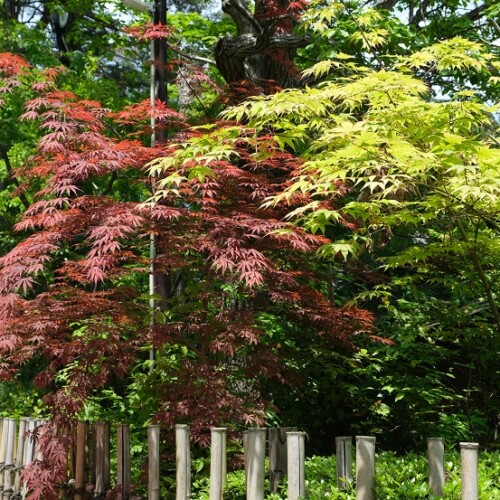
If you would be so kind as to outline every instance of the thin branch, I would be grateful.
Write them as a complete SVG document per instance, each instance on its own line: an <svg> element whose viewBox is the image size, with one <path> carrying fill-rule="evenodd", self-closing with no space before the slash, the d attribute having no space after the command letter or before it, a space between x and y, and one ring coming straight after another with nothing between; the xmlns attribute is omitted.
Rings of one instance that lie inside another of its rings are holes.
<svg viewBox="0 0 500 500"><path fill-rule="evenodd" d="M196 99L206 113L208 113L208 111L202 100L200 98L197 92L196 92L188 78L184 75L182 71L178 71L178 78L180 77L185 83L189 88L191 93Z"/></svg>
<svg viewBox="0 0 500 500"><path fill-rule="evenodd" d="M491 286L477 254L476 246L473 246L471 254L472 262L478 274L487 298L488 303L499 333L500 333L500 313L496 304ZM470 241L468 236L459 218L457 216L456 224L464 242L469 243Z"/></svg>
<svg viewBox="0 0 500 500"><path fill-rule="evenodd" d="M180 50L172 44L167 41L167 44L168 48L185 58L199 62L205 64L209 64L215 67L216 67L216 62L213 60L204 57L191 54L188 54Z"/></svg>
<svg viewBox="0 0 500 500"><path fill-rule="evenodd" d="M356 26L358 30L365 42L371 53L382 69L383 65L384 66L383 62L370 44L364 32L347 4L344 0L340 0L345 9L348 16L353 22Z"/></svg>
<svg viewBox="0 0 500 500"><path fill-rule="evenodd" d="M500 27L496 20L492 18L489 19L489 20L493 26L497 34L500 36Z"/></svg>
<svg viewBox="0 0 500 500"><path fill-rule="evenodd" d="M5 164L7 172L15 185L20 189L20 184L17 178L13 172L13 168L9 158L8 153L5 149L1 149L1 157ZM29 208L30 203L24 193L20 191L19 197L25 208Z"/></svg>
<svg viewBox="0 0 500 500"><path fill-rule="evenodd" d="M429 12L427 12L427 7L430 1L431 0L423 0L419 5L414 15L410 20L409 18L409 24L411 24L415 26L417 26L419 22L424 20L428 16Z"/></svg>
<svg viewBox="0 0 500 500"><path fill-rule="evenodd" d="M101 196L107 196L111 191L113 185L118 176L116 171L112 171L110 177L106 186L103 190L101 194Z"/></svg>

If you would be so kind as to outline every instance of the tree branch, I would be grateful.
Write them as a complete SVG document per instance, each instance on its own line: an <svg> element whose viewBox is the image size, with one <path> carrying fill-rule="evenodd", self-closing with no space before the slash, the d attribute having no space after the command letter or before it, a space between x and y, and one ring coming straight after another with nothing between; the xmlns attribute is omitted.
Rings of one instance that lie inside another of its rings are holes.
<svg viewBox="0 0 500 500"><path fill-rule="evenodd" d="M428 3L429 5L430 0L423 0L423 1L419 3L418 7L416 9L415 15L410 19L409 20L409 24L416 26L418 26L419 22L424 20L428 14L427 9Z"/></svg>
<svg viewBox="0 0 500 500"><path fill-rule="evenodd" d="M376 3L375 7L378 9L390 10L396 6L398 4L399 0L382 0Z"/></svg>
<svg viewBox="0 0 500 500"><path fill-rule="evenodd" d="M222 0L222 10L232 18L237 28L238 35L251 34L257 35L263 33L263 28L256 20L248 9L241 0Z"/></svg>
<svg viewBox="0 0 500 500"><path fill-rule="evenodd" d="M8 153L4 148L0 151L1 157L5 164L7 172L12 180L16 187L20 188L20 184L17 178L14 174L12 165L9 158ZM29 208L30 203L24 193L20 191L19 197L25 208Z"/></svg>
<svg viewBox="0 0 500 500"><path fill-rule="evenodd" d="M167 41L167 46L174 52L188 59L204 64L208 64L212 65L216 67L216 63L214 60L210 59L204 57L191 54L188 54L178 49L178 48L171 44Z"/></svg>
<svg viewBox="0 0 500 500"><path fill-rule="evenodd" d="M284 33L267 36L264 34L257 36L250 34L246 34L235 37L225 37L220 39L215 48L215 59L219 70L226 81L231 82L243 80L248 78L248 74L245 66L247 58L262 54L268 49L285 49L290 50L307 45L308 41L307 37Z"/></svg>
<svg viewBox="0 0 500 500"><path fill-rule="evenodd" d="M107 184L101 194L101 196L107 196L111 191L113 185L118 176L116 171L112 171L109 179Z"/></svg>
<svg viewBox="0 0 500 500"><path fill-rule="evenodd" d="M220 40L216 48L216 60L218 64L223 52L224 57L246 57L258 54L267 49L292 49L306 46L308 42L307 37L284 33L285 34L274 35L269 37L263 36L256 36L249 34L242 35L237 37L225 37Z"/></svg>
<svg viewBox="0 0 500 500"><path fill-rule="evenodd" d="M477 254L476 247L474 247L471 252L472 262L479 276L479 278L483 286L490 309L497 327L498 333L500 333L500 313L497 307L491 286ZM460 220L457 217L456 221L457 227L464 242L469 243L470 240Z"/></svg>
<svg viewBox="0 0 500 500"><path fill-rule="evenodd" d="M483 4L482 4L460 17L465 17L472 21L475 21L481 17L481 16L488 6L489 5Z"/></svg>
<svg viewBox="0 0 500 500"><path fill-rule="evenodd" d="M489 20L493 26L495 30L495 31L500 37L500 27L496 20L492 18L489 19Z"/></svg>

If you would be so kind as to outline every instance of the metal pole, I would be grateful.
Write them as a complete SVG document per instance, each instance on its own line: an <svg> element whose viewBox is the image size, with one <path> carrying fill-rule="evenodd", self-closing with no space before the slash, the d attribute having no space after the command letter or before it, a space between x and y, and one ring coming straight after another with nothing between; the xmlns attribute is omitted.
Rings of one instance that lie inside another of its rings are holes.
<svg viewBox="0 0 500 500"><path fill-rule="evenodd" d="M166 0L155 1L154 3L147 3L140 0L122 0L125 5L141 12L147 12L152 11L152 21L156 24L163 21L166 26ZM154 261L156 257L156 238L152 231L150 237L150 262L149 281L150 311L151 315L150 326L154 326L154 315L156 306L154 296L156 291ZM155 99L162 99L157 92L156 77L160 64L155 63L157 60L156 55L161 52L155 48L158 41L152 41L151 47L150 92L151 106L154 107ZM150 121L153 132L151 140L151 144L153 148L156 142L155 121L153 116ZM155 351L153 347L149 350L150 370L152 372L155 356ZM165 63L164 65L166 69L166 49L165 52ZM154 179L152 187L154 195Z"/></svg>

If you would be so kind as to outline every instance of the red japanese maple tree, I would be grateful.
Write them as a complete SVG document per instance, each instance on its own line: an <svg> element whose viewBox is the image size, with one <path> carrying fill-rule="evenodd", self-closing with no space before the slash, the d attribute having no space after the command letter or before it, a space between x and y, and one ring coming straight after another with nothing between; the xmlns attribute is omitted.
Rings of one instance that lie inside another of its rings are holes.
<svg viewBox="0 0 500 500"><path fill-rule="evenodd" d="M52 412L52 423L39 438L44 460L35 462L23 475L32 489L32 498L55 498L55 485L64 466L67 436L60 432L78 417L90 395L130 374L133 367L145 359L145 348L156 348L156 368L147 376L155 388L154 419L168 426L181 421L191 425L195 441L206 443L208 427L226 422L262 425L267 402L260 389L260 380L272 377L285 382L284 351L259 324L259 314L266 311L300 325L304 335L330 349L371 328L371 316L364 310L337 307L325 297L308 262L325 239L282 221L290 206L283 204L263 209L263 201L285 189L301 162L278 147L270 136L256 137L253 131L220 122L210 131L186 128L181 115L161 103L143 102L113 114L96 102L80 100L73 93L56 88L57 72L52 71L31 87L39 96L27 102L23 120L35 120L43 133L35 153L15 174L34 200L15 229L24 235L22 241L0 259L0 375L4 379L14 378L26 363L36 361L35 384L46 389L45 401ZM0 69L4 92L21 83L20 72L28 71L26 63L16 56L0 54ZM142 137L152 114L159 125L178 132L171 143L145 147ZM149 250L151 233L156 235L157 249L153 267L157 280L155 321L151 323L146 282L150 267ZM186 162L165 161L155 172L156 180L147 175L146 166L154 160L172 158L189 143L201 145ZM216 140L230 149L226 156L207 158L202 146ZM174 363L164 362L175 345L182 354ZM297 196L291 203L296 206L308 201Z"/></svg>

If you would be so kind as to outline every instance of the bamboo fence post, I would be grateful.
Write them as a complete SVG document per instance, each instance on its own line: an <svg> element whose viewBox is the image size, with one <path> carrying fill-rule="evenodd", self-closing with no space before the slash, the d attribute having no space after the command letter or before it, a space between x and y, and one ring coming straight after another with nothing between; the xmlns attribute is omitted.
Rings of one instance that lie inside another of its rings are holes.
<svg viewBox="0 0 500 500"><path fill-rule="evenodd" d="M43 432L45 432L45 430L42 426L47 423L46 422L46 421L42 419L38 419L37 421L35 418L35 428L34 430L38 429L37 434L39 435ZM34 445L34 458L37 460L43 460L43 455L39 448L38 444L38 440L35 440Z"/></svg>
<svg viewBox="0 0 500 500"><path fill-rule="evenodd" d="M375 469L375 437L369 436L356 436L356 500L374 500Z"/></svg>
<svg viewBox="0 0 500 500"><path fill-rule="evenodd" d="M125 500L129 498L130 494L131 481L130 458L130 433L129 426L125 424L119 424L117 428L117 443L118 465L117 470L118 474L117 483L120 487L120 491L118 497L119 500Z"/></svg>
<svg viewBox="0 0 500 500"><path fill-rule="evenodd" d="M110 486L110 468L109 445L109 424L105 422L95 422L93 428L93 452L94 458L93 462L95 486L94 491L94 498L104 498L107 490Z"/></svg>
<svg viewBox="0 0 500 500"><path fill-rule="evenodd" d="M226 456L227 430L226 428L211 428L211 454L210 477L210 489L209 500L223 500L223 492L226 482L227 467Z"/></svg>
<svg viewBox="0 0 500 500"><path fill-rule="evenodd" d="M27 424L27 434L25 444L24 466L32 462L34 457L35 451L35 438L34 433L36 425L36 420L29 417Z"/></svg>
<svg viewBox="0 0 500 500"><path fill-rule="evenodd" d="M460 442L461 468L461 496L462 500L478 500L478 451L479 443L474 443Z"/></svg>
<svg viewBox="0 0 500 500"><path fill-rule="evenodd" d="M87 498L93 495L93 491L95 488L95 435L94 437L95 428L94 424L87 422L87 429L85 443L85 464L83 476L84 477L83 486L84 498Z"/></svg>
<svg viewBox="0 0 500 500"><path fill-rule="evenodd" d="M15 466L14 488L13 492L15 497L21 493L21 485L20 476L22 469L24 465L24 454L26 439L25 435L27 430L27 426L28 420L26 417L21 417L19 423L18 435L16 451Z"/></svg>
<svg viewBox="0 0 500 500"><path fill-rule="evenodd" d="M335 438L336 444L336 463L337 487L341 490L345 489L347 485L352 482L352 436L341 436Z"/></svg>
<svg viewBox="0 0 500 500"><path fill-rule="evenodd" d="M160 500L160 425L149 425L147 429L148 441L148 500Z"/></svg>
<svg viewBox="0 0 500 500"><path fill-rule="evenodd" d="M3 495L3 500L9 500L13 493L13 479L12 475L14 466L14 454L16 438L16 420L12 418L6 418L3 424L7 426L7 441L5 449L5 456L3 468L4 468Z"/></svg>
<svg viewBox="0 0 500 500"><path fill-rule="evenodd" d="M90 485L94 497L98 486L98 482L101 482L101 478L98 478L102 470L98 463L100 460L96 457L100 454L99 452L97 440L97 435L99 432L96 425L100 422L95 422L89 425L90 441L90 452L87 456L87 483L85 489L87 493ZM87 443L88 445L89 436L87 438Z"/></svg>
<svg viewBox="0 0 500 500"><path fill-rule="evenodd" d="M81 422L77 422L76 443L75 477L74 486L74 500L84 500L85 471L86 461L87 431L88 426L87 422L79 421Z"/></svg>
<svg viewBox="0 0 500 500"><path fill-rule="evenodd" d="M61 445L64 445L64 468L61 473L58 484L58 500L64 500L67 496L66 484L67 484L69 466L68 459L69 450L67 445L68 445L67 435L65 435L65 426L54 424L56 435L60 440Z"/></svg>
<svg viewBox="0 0 500 500"><path fill-rule="evenodd" d="M263 500L264 495L265 462L266 440L267 429L263 428L255 428L244 431L244 456L246 484L246 500Z"/></svg>
<svg viewBox="0 0 500 500"><path fill-rule="evenodd" d="M286 474L287 468L287 432L292 432L297 431L297 427L285 427L281 428L268 428L269 456L269 471L270 489L271 493L277 493L280 484Z"/></svg>
<svg viewBox="0 0 500 500"><path fill-rule="evenodd" d="M189 500L191 497L191 466L190 443L190 426L177 424L176 427L176 500Z"/></svg>
<svg viewBox="0 0 500 500"><path fill-rule="evenodd" d="M34 432L36 425L36 420L31 418L27 418L23 455L23 466L30 464L33 460L35 452L35 441ZM21 490L21 496L24 500L28 492L27 486L23 482Z"/></svg>
<svg viewBox="0 0 500 500"><path fill-rule="evenodd" d="M104 483L106 492L111 488L111 478L110 455L110 423L105 421L104 426L104 451L103 449L104 457Z"/></svg>
<svg viewBox="0 0 500 500"><path fill-rule="evenodd" d="M428 480L429 488L432 494L437 497L442 497L444 494L443 490L445 482L444 455L444 438L436 437L427 438L427 447L428 469L429 473Z"/></svg>
<svg viewBox="0 0 500 500"><path fill-rule="evenodd" d="M305 454L305 432L287 432L287 466L288 488L288 500L295 500L305 495L305 474L304 470Z"/></svg>
<svg viewBox="0 0 500 500"><path fill-rule="evenodd" d="M6 417L5 419L2 419L2 425L0 437L0 498L3 494L4 480L4 469L7 445L8 425Z"/></svg>

